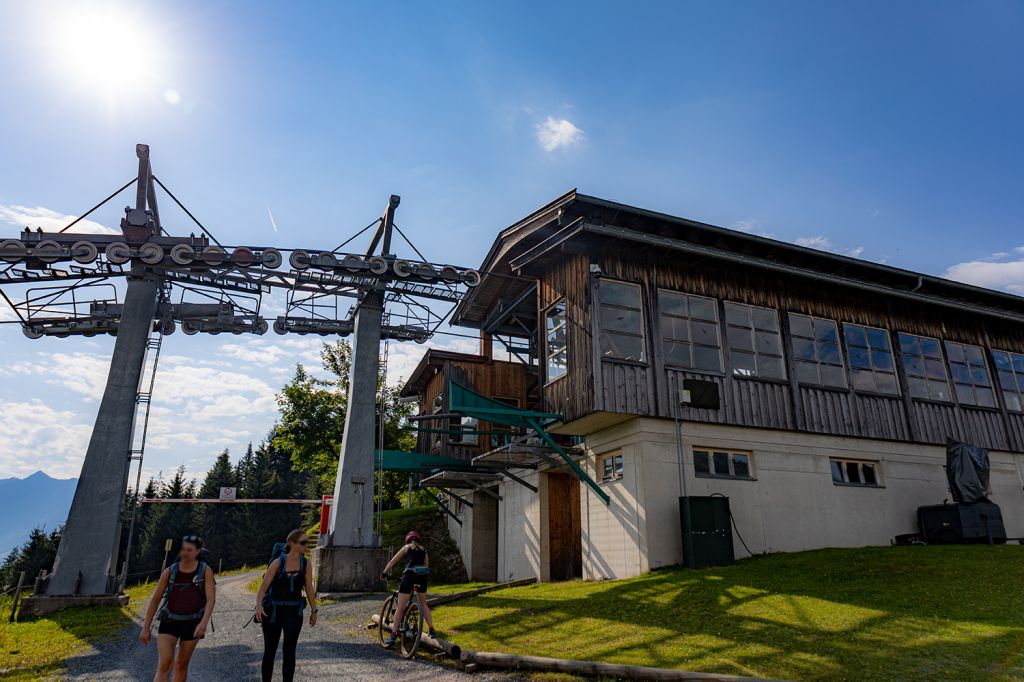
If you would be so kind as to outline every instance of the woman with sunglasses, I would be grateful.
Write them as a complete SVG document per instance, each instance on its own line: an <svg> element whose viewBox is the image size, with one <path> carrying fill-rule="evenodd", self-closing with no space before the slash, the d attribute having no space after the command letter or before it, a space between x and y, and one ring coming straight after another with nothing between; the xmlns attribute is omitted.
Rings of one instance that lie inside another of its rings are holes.
<svg viewBox="0 0 1024 682"><path fill-rule="evenodd" d="M310 606L310 627L315 626L317 618L316 593L313 588L312 577L305 554L308 543L307 534L298 528L287 535L284 553L271 561L258 591L256 602L255 620L261 623L264 637L265 647L262 663L262 681L269 682L272 678L274 662L279 642L283 633L283 682L292 682L296 663L296 650L298 638L303 624L303 612L306 601L302 597L303 590Z"/></svg>
<svg viewBox="0 0 1024 682"><path fill-rule="evenodd" d="M169 681L172 668L175 682L184 682L187 678L190 661L198 641L204 637L215 605L215 583L213 571L200 557L203 542L197 535L183 537L178 559L162 573L148 607L140 638L142 644L148 644L151 638L151 628L154 618L158 616L160 621L157 640L158 664L154 682Z"/></svg>

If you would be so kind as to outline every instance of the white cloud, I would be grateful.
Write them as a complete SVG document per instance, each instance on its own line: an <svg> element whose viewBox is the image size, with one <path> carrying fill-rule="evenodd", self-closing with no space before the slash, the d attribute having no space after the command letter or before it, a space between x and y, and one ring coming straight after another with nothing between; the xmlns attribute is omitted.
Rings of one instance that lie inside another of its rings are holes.
<svg viewBox="0 0 1024 682"><path fill-rule="evenodd" d="M0 221L20 228L29 227L33 229L40 227L46 232L58 232L76 219L77 216L65 214L43 207L28 207L14 204L8 205L0 204ZM121 234L120 230L113 229L88 219L82 219L71 230L76 233Z"/></svg>
<svg viewBox="0 0 1024 682"><path fill-rule="evenodd" d="M764 222L755 218L748 218L739 220L730 225L730 229L736 230L742 232L768 238L776 238L775 234L764 229Z"/></svg>
<svg viewBox="0 0 1024 682"><path fill-rule="evenodd" d="M838 247L831 242L829 238L823 235L800 237L795 240L796 244L804 247L845 255L856 258L862 255L864 251L864 247L860 246L846 249Z"/></svg>
<svg viewBox="0 0 1024 682"><path fill-rule="evenodd" d="M957 263L947 269L943 276L950 279L991 289L1000 289L1017 294L1024 295L1024 260L995 262L989 261L972 261Z"/></svg>
<svg viewBox="0 0 1024 682"><path fill-rule="evenodd" d="M566 118L556 118L549 116L542 122L536 124L535 129L538 142L545 151L551 152L559 148L573 146L583 141L584 137L583 131Z"/></svg>
<svg viewBox="0 0 1024 682"><path fill-rule="evenodd" d="M75 477L79 475L91 432L91 425L81 422L80 416L72 411L56 410L37 399L28 402L0 401L0 428L5 436L0 443L0 471L5 476L23 476L44 468L49 475L57 477Z"/></svg>

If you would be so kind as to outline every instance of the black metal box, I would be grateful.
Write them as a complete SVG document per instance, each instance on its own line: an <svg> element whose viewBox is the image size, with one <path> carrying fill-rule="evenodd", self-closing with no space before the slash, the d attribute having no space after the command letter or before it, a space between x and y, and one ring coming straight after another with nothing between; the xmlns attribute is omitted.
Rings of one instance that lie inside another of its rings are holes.
<svg viewBox="0 0 1024 682"><path fill-rule="evenodd" d="M730 565L735 562L728 498L721 496L680 496L680 514L683 537L683 564L690 568Z"/></svg>
<svg viewBox="0 0 1024 682"><path fill-rule="evenodd" d="M1006 534L999 507L995 504L983 502L927 506L918 508L918 520L921 534L927 542L937 544L972 543L1001 543L1006 541Z"/></svg>

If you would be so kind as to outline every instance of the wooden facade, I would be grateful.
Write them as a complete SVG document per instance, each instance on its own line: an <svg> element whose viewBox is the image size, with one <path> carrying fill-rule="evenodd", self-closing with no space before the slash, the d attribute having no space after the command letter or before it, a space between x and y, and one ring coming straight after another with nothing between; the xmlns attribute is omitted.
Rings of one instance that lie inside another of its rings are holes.
<svg viewBox="0 0 1024 682"><path fill-rule="evenodd" d="M455 321L472 327L484 318L478 311L510 297L527 282L537 283L537 346L544 354L544 312L560 301L566 305L567 374L548 383L543 377L544 357L540 357L544 409L562 414L569 432L586 435L593 414L636 415L853 437L936 444L953 438L993 449L1024 452L1024 413L1010 410L1002 398L991 349L1024 354L1024 299L784 244L570 194L502 233L482 269L520 276L524 284L497 279L456 312ZM902 332L983 347L997 403L991 408L958 404L953 388L948 402L910 398L896 336ZM658 289L697 295L717 301L724 369L716 374L666 367L659 328ZM733 374L724 306L726 301L769 308L779 313L786 380L760 379ZM823 318L838 325L847 388L827 388L797 383L787 322L789 312ZM602 358L597 298L603 281L635 283L643 294L644 362ZM841 339L843 322L888 330L900 385L899 396L855 391L845 342ZM679 407L677 396L684 378L715 381L722 400L719 410ZM679 249L658 247L659 241L680 245ZM586 223L599 226L588 233Z"/></svg>

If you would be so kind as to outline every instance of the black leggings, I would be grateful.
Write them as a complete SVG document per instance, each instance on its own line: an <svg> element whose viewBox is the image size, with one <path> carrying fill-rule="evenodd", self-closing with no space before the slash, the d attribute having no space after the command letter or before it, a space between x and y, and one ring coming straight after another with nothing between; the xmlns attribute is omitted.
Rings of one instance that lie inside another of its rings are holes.
<svg viewBox="0 0 1024 682"><path fill-rule="evenodd" d="M271 682L276 654L282 631L284 635L283 650L283 682L292 682L296 663L296 646L303 623L302 612L298 610L292 614L281 614L279 610L274 622L269 622L269 617L264 619L261 624L264 636L265 648L262 663L262 682Z"/></svg>

